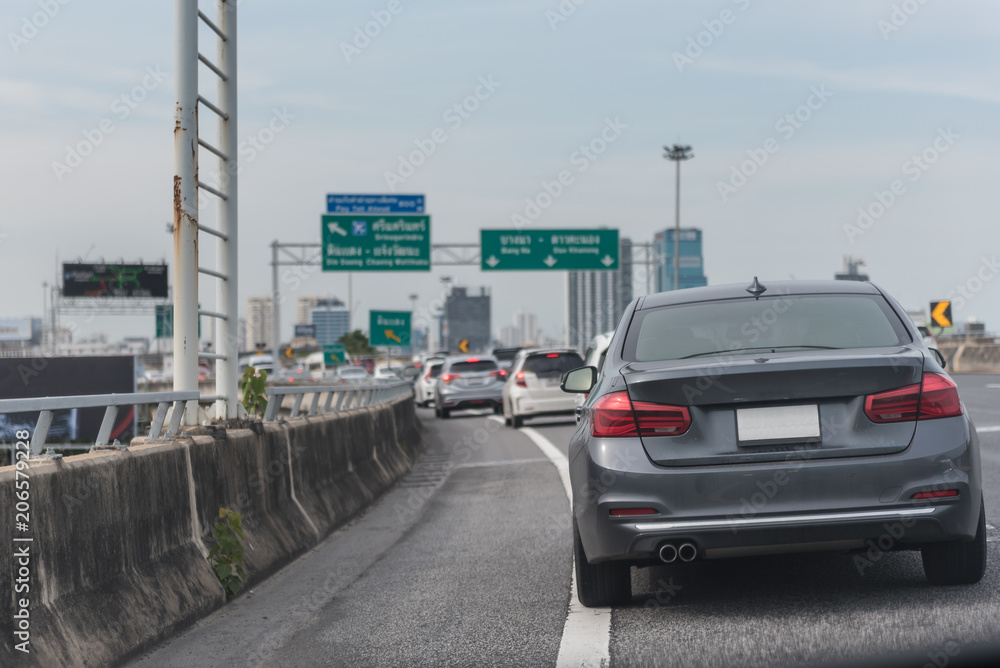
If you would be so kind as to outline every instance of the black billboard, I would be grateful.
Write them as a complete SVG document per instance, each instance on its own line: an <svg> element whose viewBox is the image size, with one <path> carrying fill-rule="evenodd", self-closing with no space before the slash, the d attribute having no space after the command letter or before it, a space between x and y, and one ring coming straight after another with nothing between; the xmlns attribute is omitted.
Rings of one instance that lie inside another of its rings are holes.
<svg viewBox="0 0 1000 668"><path fill-rule="evenodd" d="M63 297L121 297L144 298L166 298L168 294L167 265L163 264L95 263L63 263Z"/></svg>
<svg viewBox="0 0 1000 668"><path fill-rule="evenodd" d="M0 358L0 399L40 397L74 396L92 394L125 394L135 392L135 356L95 356L91 357L44 357ZM105 407L67 410L57 410L48 434L47 443L55 448L59 442L86 441L94 443L104 416ZM13 443L15 431L23 429L33 433L38 416L36 412L0 414L0 441ZM121 406L111 433L111 439L127 444L135 436L136 408Z"/></svg>
<svg viewBox="0 0 1000 668"><path fill-rule="evenodd" d="M296 324L294 327L294 338L316 338L316 325Z"/></svg>

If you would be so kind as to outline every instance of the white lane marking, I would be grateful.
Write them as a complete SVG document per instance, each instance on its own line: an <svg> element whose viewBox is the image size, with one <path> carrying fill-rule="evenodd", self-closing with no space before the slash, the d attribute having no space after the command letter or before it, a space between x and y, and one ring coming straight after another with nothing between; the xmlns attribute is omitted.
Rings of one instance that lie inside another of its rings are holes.
<svg viewBox="0 0 1000 668"><path fill-rule="evenodd" d="M459 464L454 468L459 469L483 467L490 467L508 465L513 465L531 463L536 463L550 461L546 458L521 458L523 459L500 460L495 460L480 462L475 462Z"/></svg>
<svg viewBox="0 0 1000 668"><path fill-rule="evenodd" d="M579 601L577 595L577 586L574 563L572 577L569 607L556 664L557 668L584 667L601 667L610 665L610 642L611 608L586 608ZM529 427L523 427L518 430L529 438L555 466L561 478L567 497L572 505L572 492L567 459L561 451L536 430Z"/></svg>
<svg viewBox="0 0 1000 668"><path fill-rule="evenodd" d="M1000 432L1000 426L989 426L985 427L977 427L977 433L985 433Z"/></svg>
<svg viewBox="0 0 1000 668"><path fill-rule="evenodd" d="M989 383L985 385L986 388L991 389L1000 389L1000 384L994 383Z"/></svg>

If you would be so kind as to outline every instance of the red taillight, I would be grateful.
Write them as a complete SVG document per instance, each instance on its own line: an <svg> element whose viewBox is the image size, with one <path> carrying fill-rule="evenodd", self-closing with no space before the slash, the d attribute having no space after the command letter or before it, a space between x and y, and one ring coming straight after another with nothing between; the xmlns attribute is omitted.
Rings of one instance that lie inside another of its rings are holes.
<svg viewBox="0 0 1000 668"><path fill-rule="evenodd" d="M633 410L636 416L640 436L670 436L682 434L690 427L691 421L687 407L665 405L646 402L633 402Z"/></svg>
<svg viewBox="0 0 1000 668"><path fill-rule="evenodd" d="M500 370L493 371L488 374L492 377L496 377L503 378L506 376L506 370L502 369L498 369Z"/></svg>
<svg viewBox="0 0 1000 668"><path fill-rule="evenodd" d="M957 416L962 414L960 398L955 384L946 376L934 373L926 373L923 378L920 405L920 412L919 419L930 419Z"/></svg>
<svg viewBox="0 0 1000 668"><path fill-rule="evenodd" d="M874 422L881 423L907 421L957 416L963 413L956 385L946 376L934 373L925 373L921 383L865 397L865 415Z"/></svg>
<svg viewBox="0 0 1000 668"><path fill-rule="evenodd" d="M613 517L648 515L657 514L656 510L652 508L616 508L610 510L610 516Z"/></svg>
<svg viewBox="0 0 1000 668"><path fill-rule="evenodd" d="M940 491L922 492L914 494L911 498L915 500L920 499L945 498L948 497L957 497L959 494L958 490L944 490Z"/></svg>
<svg viewBox="0 0 1000 668"><path fill-rule="evenodd" d="M515 382L517 386L526 388L525 375L523 371L519 371L515 376Z"/></svg>
<svg viewBox="0 0 1000 668"><path fill-rule="evenodd" d="M440 379L446 384L450 384L452 381L461 377L459 374L441 374Z"/></svg>
<svg viewBox="0 0 1000 668"><path fill-rule="evenodd" d="M475 363L480 361L479 358L469 357L471 358L467 358L465 361L469 363Z"/></svg>
<svg viewBox="0 0 1000 668"><path fill-rule="evenodd" d="M592 409L591 429L594 436L610 437L625 436L671 436L683 434L690 427L691 419L687 407L643 402L631 402L627 393L623 391L609 394L602 398Z"/></svg>
<svg viewBox="0 0 1000 668"><path fill-rule="evenodd" d="M865 414L872 422L879 423L906 421L916 419L920 397L920 385L914 385L866 397L865 404Z"/></svg>
<svg viewBox="0 0 1000 668"><path fill-rule="evenodd" d="M559 357L559 353L551 353L546 355L547 358L555 358Z"/></svg>

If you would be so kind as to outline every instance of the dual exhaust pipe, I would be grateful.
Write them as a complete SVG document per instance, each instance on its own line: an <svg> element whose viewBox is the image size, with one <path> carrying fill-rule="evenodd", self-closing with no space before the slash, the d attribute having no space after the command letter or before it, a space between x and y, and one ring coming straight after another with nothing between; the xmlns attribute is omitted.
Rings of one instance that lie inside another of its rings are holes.
<svg viewBox="0 0 1000 668"><path fill-rule="evenodd" d="M685 542L679 545L675 545L671 543L666 543L662 545L659 551L659 557L661 561L668 564L673 563L679 559L683 562L690 562L696 559L698 555L698 549L693 543Z"/></svg>

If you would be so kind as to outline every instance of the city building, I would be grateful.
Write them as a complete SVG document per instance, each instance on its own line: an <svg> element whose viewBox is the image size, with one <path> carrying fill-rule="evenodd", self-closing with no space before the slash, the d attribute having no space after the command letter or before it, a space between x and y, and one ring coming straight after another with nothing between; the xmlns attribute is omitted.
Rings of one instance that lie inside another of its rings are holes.
<svg viewBox="0 0 1000 668"><path fill-rule="evenodd" d="M585 271L567 272L566 287L566 345L583 351L595 335L614 329L625 308L632 299L632 245L630 239L624 238L620 241L619 270Z"/></svg>
<svg viewBox="0 0 1000 668"><path fill-rule="evenodd" d="M679 240L679 288L701 287L707 285L707 279L704 273L702 238L702 230L698 228L681 228ZM674 229L670 228L657 233L654 237L654 249L657 257L662 257L663 261L656 273L656 292L669 291L674 289Z"/></svg>
<svg viewBox="0 0 1000 668"><path fill-rule="evenodd" d="M248 351L263 350L273 350L274 344L272 335L273 323L273 301L271 296L247 297L247 305L245 335L246 346Z"/></svg>
<svg viewBox="0 0 1000 668"><path fill-rule="evenodd" d="M468 340L469 352L481 352L489 349L491 341L491 298L488 288L481 287L478 295L471 294L466 287L452 287L446 299L440 326L440 340L442 349L457 351L461 340Z"/></svg>
<svg viewBox="0 0 1000 668"><path fill-rule="evenodd" d="M869 277L867 273L867 268L863 259L846 256L843 259L843 269L841 273L835 274L834 278L837 280L869 281Z"/></svg>
<svg viewBox="0 0 1000 668"><path fill-rule="evenodd" d="M520 309L514 313L513 320L513 324L518 333L520 340L517 345L525 346L538 344L538 337L537 318L535 314L528 312L523 309Z"/></svg>
<svg viewBox="0 0 1000 668"><path fill-rule="evenodd" d="M521 346L521 338L520 331L515 325L506 325L497 329L497 343L498 347L516 347Z"/></svg>
<svg viewBox="0 0 1000 668"><path fill-rule="evenodd" d="M320 301L333 299L333 296L300 296L296 298L296 315L295 324L306 325L311 324L311 311L318 305Z"/></svg>
<svg viewBox="0 0 1000 668"><path fill-rule="evenodd" d="M339 299L331 297L319 299L310 311L309 323L315 327L315 339L318 346L331 345L336 343L343 335L349 331L350 320L348 307Z"/></svg>

